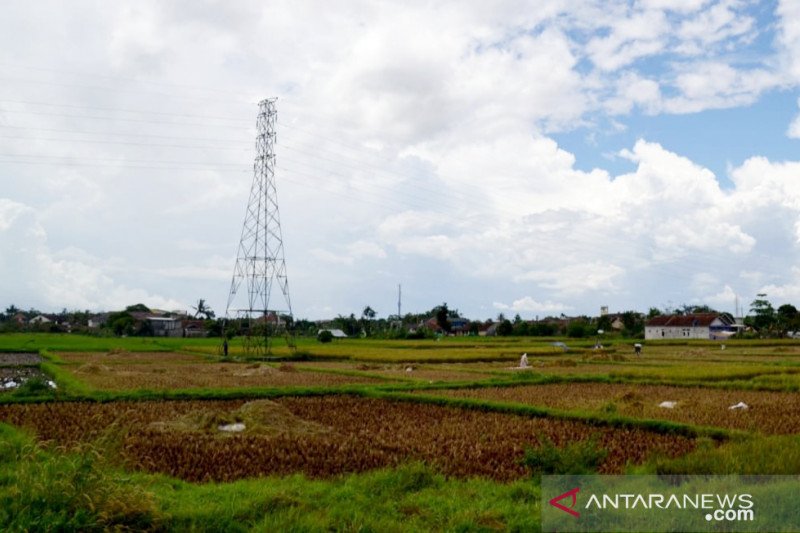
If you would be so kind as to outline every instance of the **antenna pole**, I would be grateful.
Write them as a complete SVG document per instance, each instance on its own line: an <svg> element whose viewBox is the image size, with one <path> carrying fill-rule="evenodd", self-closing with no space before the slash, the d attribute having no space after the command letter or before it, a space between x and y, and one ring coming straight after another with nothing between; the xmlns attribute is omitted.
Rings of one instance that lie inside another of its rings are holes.
<svg viewBox="0 0 800 533"><path fill-rule="evenodd" d="M402 321L401 308L401 284L398 284L398 319Z"/></svg>

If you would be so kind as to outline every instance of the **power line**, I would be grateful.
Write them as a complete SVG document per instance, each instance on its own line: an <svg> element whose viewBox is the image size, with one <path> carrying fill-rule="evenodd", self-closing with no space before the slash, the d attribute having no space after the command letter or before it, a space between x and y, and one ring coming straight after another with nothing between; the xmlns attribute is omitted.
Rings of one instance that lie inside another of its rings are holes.
<svg viewBox="0 0 800 533"><path fill-rule="evenodd" d="M106 116L76 115L57 113L31 111L11 110L5 109L1 112L6 113L55 117L113 121L156 124L167 125L196 126L206 126L216 128L245 129L241 126L225 125L216 125L210 126L207 124L195 122L174 122L153 120Z"/></svg>
<svg viewBox="0 0 800 533"><path fill-rule="evenodd" d="M189 137L169 135L158 135L122 132L108 131L91 131L67 129L55 128L47 128L20 126L0 124L0 128L22 130L41 131L87 135L119 136L160 139L179 139L204 142L225 143L232 143L241 146L241 141L228 139L222 139L202 137Z"/></svg>
<svg viewBox="0 0 800 533"><path fill-rule="evenodd" d="M186 118L194 118L210 120L222 120L236 123L243 126L251 126L242 120L226 117L220 117L203 115L179 113L174 113L154 111L91 106L42 102L22 101L0 100L0 104L27 105L68 108L75 109L84 109L98 111L109 111L125 113L144 114L163 116L170 116Z"/></svg>
<svg viewBox="0 0 800 533"><path fill-rule="evenodd" d="M181 148L210 150L231 151L250 152L251 149L202 145L186 145L162 143L163 144L153 143L147 143L127 141L118 141L95 139L67 139L61 138L29 137L5 135L0 135L0 138L19 140L58 142L79 143L124 145L154 147L162 148L166 147L171 148Z"/></svg>
<svg viewBox="0 0 800 533"><path fill-rule="evenodd" d="M83 78L90 78L103 79L128 83L130 82L151 85L203 91L217 93L225 96L225 100L219 100L228 103L234 101L251 106L256 102L251 98L244 98L244 94L227 90L204 86L198 86L186 84L177 84L173 83L152 81L120 76L114 76L98 74L94 72L79 71L63 69L55 69L51 67L46 67L16 64L3 62L0 66L7 69L11 68L43 72L49 72Z"/></svg>
<svg viewBox="0 0 800 533"><path fill-rule="evenodd" d="M221 100L216 98L197 96L193 96L184 94L178 95L170 93L132 89L127 87L110 87L92 86L59 82L3 77L0 80L7 84L12 82L56 86L75 88L91 91L95 91L119 93L126 93L139 94L171 98L179 98L183 100L188 100L211 101L219 103L230 103L230 100ZM242 100L238 103L245 103L252 104L252 102Z"/></svg>

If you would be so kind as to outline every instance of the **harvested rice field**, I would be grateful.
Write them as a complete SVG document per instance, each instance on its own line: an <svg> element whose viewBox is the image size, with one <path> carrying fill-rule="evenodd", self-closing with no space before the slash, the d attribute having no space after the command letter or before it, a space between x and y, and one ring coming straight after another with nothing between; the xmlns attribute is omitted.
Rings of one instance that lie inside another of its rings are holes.
<svg viewBox="0 0 800 533"><path fill-rule="evenodd" d="M414 460L424 461L453 476L481 476L503 481L526 477L526 471L520 462L526 447L535 446L542 435L558 446L595 437L608 454L598 470L602 473L620 473L625 465L639 463L654 455L674 457L690 452L696 444L688 437L655 433L644 429L600 427L574 421L540 418L397 401L343 396L289 397L272 400L70 403L0 405L0 421L32 430L40 441L52 446L72 446L104 438L119 441L113 445L129 468L172 475L188 481L221 481L273 474L301 472L312 477L327 477L348 472L359 472ZM221 431L219 427L239 423L244 427L240 433Z"/></svg>
<svg viewBox="0 0 800 533"><path fill-rule="evenodd" d="M499 377L491 372L484 369L474 368L474 364L467 363L459 365L428 364L358 363L342 362L338 363L328 362L296 363L297 369L320 370L335 370L353 372L361 372L371 375L380 376L392 380L404 380L429 382L452 381L473 381Z"/></svg>
<svg viewBox="0 0 800 533"><path fill-rule="evenodd" d="M105 391L190 389L200 388L275 387L306 386L318 386L323 387L350 384L366 384L383 383L382 379L367 376L338 374L326 372L303 371L294 363L277 364L232 362L214 362L195 355L168 353L126 353L117 354L61 354L60 358L65 362L64 368L81 381L95 389Z"/></svg>
<svg viewBox="0 0 800 533"><path fill-rule="evenodd" d="M800 394L793 392L782 392L647 385L594 383L561 383L525 386L480 388L437 391L437 395L527 404L566 410L597 411L609 414L618 414L640 418L662 419L705 426L714 426L730 429L758 431L768 434L785 434L800 433ZM663 402L674 402L673 408L659 407ZM747 408L730 409L741 402L746 404Z"/></svg>

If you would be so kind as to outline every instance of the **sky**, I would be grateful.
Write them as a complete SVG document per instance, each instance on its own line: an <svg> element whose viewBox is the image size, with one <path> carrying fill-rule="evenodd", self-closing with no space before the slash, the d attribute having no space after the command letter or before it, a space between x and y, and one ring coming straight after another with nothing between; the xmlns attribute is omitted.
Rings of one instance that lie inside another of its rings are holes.
<svg viewBox="0 0 800 533"><path fill-rule="evenodd" d="M599 314L602 305L612 312L703 305L734 313L764 292L773 305L800 304L800 0L761 2L732 0L524 1L270 1L5 1L0 8L0 307L108 311L139 303L164 310L190 310L202 297L220 317L225 313L253 172L258 101L277 97L276 184L292 313L296 318L325 319L373 308L381 318L397 312L400 285L402 312L424 312L444 302L472 319ZM289 306L273 291L276 310Z"/></svg>

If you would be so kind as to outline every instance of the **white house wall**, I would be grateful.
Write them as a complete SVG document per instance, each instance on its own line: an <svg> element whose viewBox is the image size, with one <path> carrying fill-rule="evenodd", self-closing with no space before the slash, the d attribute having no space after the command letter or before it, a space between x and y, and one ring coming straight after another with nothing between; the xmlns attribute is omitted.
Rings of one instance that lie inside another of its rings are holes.
<svg viewBox="0 0 800 533"><path fill-rule="evenodd" d="M710 327L645 327L645 340L671 339L710 339Z"/></svg>

